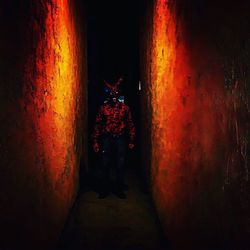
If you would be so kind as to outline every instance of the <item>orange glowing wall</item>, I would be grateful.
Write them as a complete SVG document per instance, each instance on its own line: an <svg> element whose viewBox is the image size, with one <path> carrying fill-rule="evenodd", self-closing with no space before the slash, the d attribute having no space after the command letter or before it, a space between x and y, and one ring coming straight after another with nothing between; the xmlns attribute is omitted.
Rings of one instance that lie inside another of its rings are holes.
<svg viewBox="0 0 250 250"><path fill-rule="evenodd" d="M33 28L39 35L34 53L29 56L25 67L27 84L24 88L24 98L22 102L23 107L26 111L27 119L32 126L37 138L37 154L44 159L37 164L42 164L43 171L48 173L48 180L58 199L66 200L69 205L73 196L76 177L75 168L77 164L77 153L75 148L76 140L76 130L77 116L79 115L81 92L79 69L79 57L80 53L74 23L74 19L70 11L69 0L55 0L46 3L44 8L46 12L43 27L38 23L34 23Z"/></svg>
<svg viewBox="0 0 250 250"><path fill-rule="evenodd" d="M142 38L142 49L141 54L143 87L142 92L142 114L145 127L142 132L143 145L147 145L143 152L146 159L145 163L146 167L150 164L150 181L154 198L161 222L164 227L166 235L174 249L188 249L188 247L214 246L222 244L225 230L225 198L224 188L226 161L230 134L228 130L230 107L230 97L224 87L224 75L221 69L219 56L213 48L207 44L205 39L191 32L189 26L184 22L183 1L155 0L148 4L146 31Z"/></svg>
<svg viewBox="0 0 250 250"><path fill-rule="evenodd" d="M5 78L5 85L3 90L11 96L6 95L5 108L5 116L1 115L2 126L6 132L5 141L7 158L1 159L3 165L9 166L5 174L5 181L2 188L8 194L9 198L5 198L2 208L6 219L1 225L6 225L3 231L6 238L11 238L0 242L7 242L7 249L18 242L20 248L33 249L45 249L49 247L54 248L76 196L78 186L79 164L81 155L86 156L87 149L82 147L82 141L86 141L85 127L86 115L86 71L84 21L84 12L79 19L79 5L76 9L76 1L64 0L45 0L41 1L26 1L22 3L7 3L2 6L6 13L10 11L11 18L10 23L14 23L12 32L7 30L6 43L2 42L2 46L8 53L3 52L3 57L6 62L3 66L6 72L10 72ZM17 38L13 39L12 34L7 34L16 32ZM81 30L78 24L81 19Z"/></svg>

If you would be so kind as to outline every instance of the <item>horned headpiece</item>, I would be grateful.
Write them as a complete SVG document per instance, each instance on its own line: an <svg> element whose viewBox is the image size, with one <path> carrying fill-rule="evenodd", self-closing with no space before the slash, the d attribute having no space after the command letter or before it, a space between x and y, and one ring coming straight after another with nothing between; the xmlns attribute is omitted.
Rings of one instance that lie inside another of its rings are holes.
<svg viewBox="0 0 250 250"><path fill-rule="evenodd" d="M123 79L124 78L120 77L117 82L116 82L113 84L109 83L105 80L104 79L105 87L106 87L105 90L106 93L109 93L110 96L118 96L120 91L120 85L123 80Z"/></svg>

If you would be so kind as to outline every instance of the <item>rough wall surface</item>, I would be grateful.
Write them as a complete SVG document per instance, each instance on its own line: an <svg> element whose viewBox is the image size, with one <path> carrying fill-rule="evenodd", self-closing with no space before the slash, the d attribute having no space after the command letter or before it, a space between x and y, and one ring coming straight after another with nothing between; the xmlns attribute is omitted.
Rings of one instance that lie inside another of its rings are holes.
<svg viewBox="0 0 250 250"><path fill-rule="evenodd" d="M11 1L1 4L1 28L5 35L0 43L1 59L1 139L1 189L1 232L0 249L8 248L43 249L55 246L69 211L73 203L78 186L78 166L82 149L82 138L81 134L84 117L82 114L84 79L81 75L85 66L81 61L81 52L80 35L75 23L75 2L67 0L41 0L37 1Z"/></svg>
<svg viewBox="0 0 250 250"><path fill-rule="evenodd" d="M219 16L225 20L231 15L229 11L225 13L219 12L215 19L213 3L207 4L208 12L215 20L204 17L204 29L209 28L206 33L196 24L202 20L190 20L190 6L196 1L179 1L157 0L148 2L147 22L145 32L142 36L142 77L143 81L142 104L142 113L145 123L143 144L147 146L143 152L146 157L146 167L150 163L151 182L153 195L160 218L169 239L173 247L179 249L224 246L233 243L242 247L247 244L247 221L249 217L249 197L246 197L248 187L248 165L249 135L248 131L249 113L248 107L249 93L247 87L247 65L237 64L249 50L244 46L244 52L238 53L237 57L231 53L238 38L228 37L223 32L225 27L230 30L232 24L220 22ZM247 41L246 34L238 34L243 38ZM216 46L223 42L222 47ZM218 32L218 25L222 28ZM234 65L230 64L234 58ZM228 46L227 52L224 46ZM237 18L240 12L236 13Z"/></svg>

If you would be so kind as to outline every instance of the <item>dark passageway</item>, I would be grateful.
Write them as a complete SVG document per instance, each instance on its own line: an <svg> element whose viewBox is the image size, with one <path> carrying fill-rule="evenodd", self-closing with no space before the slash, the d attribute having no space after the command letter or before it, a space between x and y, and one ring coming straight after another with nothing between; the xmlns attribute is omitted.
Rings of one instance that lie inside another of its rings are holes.
<svg viewBox="0 0 250 250"><path fill-rule="evenodd" d="M140 164L140 102L139 77L139 24L141 16L142 1L125 1L121 2L117 1L100 2L87 0L87 14L88 64L88 118L89 146L88 169L82 175L80 182L81 190L62 237L59 249L84 249L95 250L108 249L112 250L121 249L138 249L163 250L167 249L159 221L149 193L149 189L146 185ZM109 82L117 81L121 74L124 78L121 88L121 93L125 98L125 103L130 106L136 129L136 141L134 150L127 150L126 171L126 183L128 186L127 199L120 199L112 191L106 199L98 199L98 173L101 167L100 155L94 152L92 148L91 134L94 128L96 112L104 99L104 80Z"/></svg>
<svg viewBox="0 0 250 250"><path fill-rule="evenodd" d="M87 31L88 47L88 116L89 140L93 130L96 113L99 107L103 102L104 94L104 80L111 82L117 81L121 75L125 79L121 85L121 95L125 96L125 101L130 107L136 127L136 147L133 156L133 160L139 161L139 156L140 146L139 142L140 130L140 99L138 86L139 78L139 26L141 7L141 1L134 2L132 1L109 1L105 2L93 1L86 1L87 15L87 23L88 27ZM96 155L94 155L89 144L89 155L91 164Z"/></svg>

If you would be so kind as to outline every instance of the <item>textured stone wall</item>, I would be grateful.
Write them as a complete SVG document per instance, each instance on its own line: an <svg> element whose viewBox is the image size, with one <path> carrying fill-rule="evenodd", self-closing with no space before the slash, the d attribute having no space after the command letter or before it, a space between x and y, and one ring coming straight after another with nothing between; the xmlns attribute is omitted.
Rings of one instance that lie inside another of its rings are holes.
<svg viewBox="0 0 250 250"><path fill-rule="evenodd" d="M1 84L0 145L1 149L0 214L1 236L0 249L8 248L45 249L49 247L54 247L62 229L77 192L78 184L78 166L82 152L86 155L87 150L82 147L82 143L85 139L82 135L82 130L85 123L86 99L85 84L86 74L85 54L84 35L76 24L77 16L75 1L61 0L41 0L37 1L5 1L0 4L1 32L0 50L1 56Z"/></svg>
<svg viewBox="0 0 250 250"><path fill-rule="evenodd" d="M204 1L204 6L198 5L198 1L178 1L156 0L147 2L147 8L142 35L141 63L142 81L142 113L145 126L142 130L143 145L147 145L143 150L144 164L148 172L147 176L151 176L150 181L153 195L159 215L167 236L175 249L194 248L222 246L233 243L241 247L247 243L249 197L247 197L248 183L248 169L249 135L248 131L249 117L248 101L249 95L247 84L249 84L247 62L244 58L248 55L249 51L248 43L249 35L239 31L235 37L227 35L245 28L229 21L232 13L246 25L246 13L242 12L246 7L240 4L234 9L227 3L221 4L219 9L209 1ZM235 46L243 46L235 51Z"/></svg>

